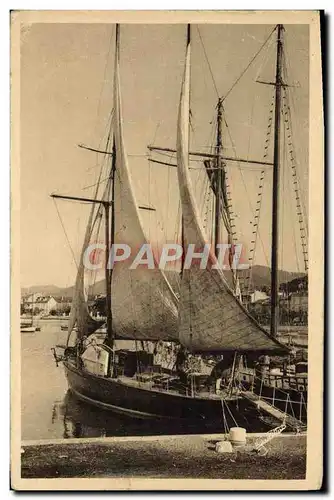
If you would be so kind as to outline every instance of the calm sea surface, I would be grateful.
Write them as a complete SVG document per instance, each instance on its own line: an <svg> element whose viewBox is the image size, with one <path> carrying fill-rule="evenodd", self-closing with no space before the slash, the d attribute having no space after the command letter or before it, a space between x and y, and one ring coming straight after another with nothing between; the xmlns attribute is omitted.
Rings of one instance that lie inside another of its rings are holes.
<svg viewBox="0 0 334 500"><path fill-rule="evenodd" d="M119 435L139 435L152 434L152 425L148 422L133 422L108 412L96 409L79 401L69 392L62 364L56 366L51 348L58 344L66 343L67 331L61 331L61 324L67 324L63 321L55 320L42 320L39 324L41 331L33 333L21 332L22 364L22 401L22 440L69 438L78 437L95 437ZM166 430L158 429L153 429L155 434L166 433Z"/></svg>

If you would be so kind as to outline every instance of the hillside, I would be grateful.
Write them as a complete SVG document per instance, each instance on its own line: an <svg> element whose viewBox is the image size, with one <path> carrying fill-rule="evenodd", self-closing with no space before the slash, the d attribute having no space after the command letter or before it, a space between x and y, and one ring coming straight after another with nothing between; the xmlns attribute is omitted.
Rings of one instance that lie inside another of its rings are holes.
<svg viewBox="0 0 334 500"><path fill-rule="evenodd" d="M65 288L63 288L53 285L45 285L41 286L34 286L27 288L21 288L21 294L24 295L38 292L45 295L52 295L56 297L64 296L65 297L71 297L73 294L73 286ZM257 265L253 267L252 277L253 283L255 288L260 288L264 286L270 286L270 268L265 266ZM279 270L279 283L290 283L288 288L292 291L296 288L297 290L299 282L307 280L305 273L291 272ZM103 280L96 282L92 289L91 294L96 295L104 294L105 290ZM178 273L174 271L166 271L172 286L177 284L179 277ZM226 275L227 281L231 282L231 273L227 271Z"/></svg>
<svg viewBox="0 0 334 500"><path fill-rule="evenodd" d="M53 285L38 285L34 286L21 288L21 294L24 295L35 293L40 293L44 295L61 296L71 296L73 291L73 287L63 288Z"/></svg>
<svg viewBox="0 0 334 500"><path fill-rule="evenodd" d="M252 276L255 289L256 288L260 288L264 286L270 286L271 280L271 272L269 267L258 265L253 266ZM288 283L293 280L305 277L305 273L291 272L282 270L278 270L278 279L279 283Z"/></svg>

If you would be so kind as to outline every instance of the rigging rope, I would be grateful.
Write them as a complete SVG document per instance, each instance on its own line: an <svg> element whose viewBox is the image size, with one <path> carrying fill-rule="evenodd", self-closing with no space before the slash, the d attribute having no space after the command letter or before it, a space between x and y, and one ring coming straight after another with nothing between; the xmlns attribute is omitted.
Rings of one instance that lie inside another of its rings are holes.
<svg viewBox="0 0 334 500"><path fill-rule="evenodd" d="M56 202L54 198L52 198L58 215L60 222L64 232L65 236L66 239L72 255L73 260L78 271L78 264L76 260L74 252L69 239L64 225L62 219Z"/></svg>
<svg viewBox="0 0 334 500"><path fill-rule="evenodd" d="M293 183L293 188L295 196L296 206L299 226L302 249L305 271L306 273L308 270L308 233L307 220L303 212L302 198L301 196L299 179L296 164L296 157L293 145L292 136L292 127L291 112L289 104L287 91L285 90L283 94L283 108L285 129L286 131L289 150L290 162L292 171Z"/></svg>
<svg viewBox="0 0 334 500"><path fill-rule="evenodd" d="M204 204L203 202L204 208L203 227L207 233L208 226L207 228L208 224L209 209L211 208L210 191L210 187L208 178L206 178L207 183L206 181L204 196Z"/></svg>
<svg viewBox="0 0 334 500"><path fill-rule="evenodd" d="M281 171L281 181L280 198L279 202L281 206L281 231L280 242L281 246L280 251L280 269L282 269L282 276L285 272L285 280L282 278L281 282L287 282L287 273L284 269L284 251L283 253L284 243L283 241L284 237L284 219L285 197L285 170L284 166L286 163L287 152L286 143L286 137L284 133L283 134L282 157L283 159ZM278 288L280 283L278 279ZM280 313L280 306L279 311ZM289 331L289 326L288 329Z"/></svg>
<svg viewBox="0 0 334 500"><path fill-rule="evenodd" d="M297 238L296 233L296 225L294 222L293 227L293 241L295 253L296 257L297 271L300 272L300 268L298 256ZM290 192L288 198L287 196L289 207L289 208L291 215L294 213L292 207L292 201L294 193L293 190L293 186L290 182L289 184Z"/></svg>
<svg viewBox="0 0 334 500"><path fill-rule="evenodd" d="M240 174L243 185L245 190L248 203L250 211L255 216L252 206L247 188L247 187L243 174L242 169L239 162L237 162L238 169ZM227 121L225 117L225 114L223 114L225 125L228 132L229 137L232 147L235 158L237 158L236 151L236 147L232 138L232 137ZM258 229L259 234L258 235L259 240L260 240L263 252L267 266L269 266L269 262L265 249L262 238L261 237L260 232Z"/></svg>
<svg viewBox="0 0 334 500"><path fill-rule="evenodd" d="M110 34L109 45L106 60L104 71L103 81L101 86L101 90L99 96L96 118L95 127L93 128L96 128L99 117L101 104L102 96L104 88L106 83L106 79L108 64L110 56L111 49L113 45L113 41L114 27L112 26L111 32Z"/></svg>
<svg viewBox="0 0 334 500"><path fill-rule="evenodd" d="M292 143L296 144L297 140L293 140L293 123L297 120L292 120L291 109L296 116L295 104L293 97L293 91L292 93L293 86L289 87L284 87L284 92L283 101L285 96L287 103L289 114L289 120L290 132ZM286 81L288 80L287 71L287 66L289 66L289 71L291 72L290 64L286 57L286 53L283 49L283 70L285 77ZM301 202L304 213L306 220L306 228L308 231L307 222L307 216L306 218L307 211L304 203L304 199L301 197ZM297 171L299 166L295 159L295 167Z"/></svg>
<svg viewBox="0 0 334 500"><path fill-rule="evenodd" d="M229 433L229 429L225 413L224 401L223 397L221 400L222 406L223 422L224 428L224 432L225 436Z"/></svg>
<svg viewBox="0 0 334 500"><path fill-rule="evenodd" d="M223 103L229 95L242 78L248 70L267 43L276 29L276 25L274 28L256 53L250 61L249 63L239 76L232 85L223 98Z"/></svg>
<svg viewBox="0 0 334 500"><path fill-rule="evenodd" d="M202 38L198 25L197 28L199 36L203 50L206 60L209 70L212 80L215 91L217 95L218 100L219 98L219 94L216 83L214 77L211 67L206 51Z"/></svg>
<svg viewBox="0 0 334 500"><path fill-rule="evenodd" d="M247 287L247 294L249 294L252 283L252 270L255 258L257 241L259 237L259 227L263 195L265 172L264 168L261 172L259 184L255 212L252 227L252 235L251 246L249 251L250 255L248 260L250 267L249 272L245 279ZM264 148L263 159L267 158L270 141L272 135L273 113L274 106L275 100L275 95L273 95L272 102L270 108L266 136L265 144Z"/></svg>

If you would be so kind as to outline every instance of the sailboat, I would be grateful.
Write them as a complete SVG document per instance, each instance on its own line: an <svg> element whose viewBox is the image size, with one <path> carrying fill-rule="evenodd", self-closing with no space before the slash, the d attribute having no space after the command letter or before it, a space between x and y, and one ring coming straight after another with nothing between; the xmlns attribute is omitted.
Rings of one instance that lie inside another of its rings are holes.
<svg viewBox="0 0 334 500"><path fill-rule="evenodd" d="M41 330L41 327L39 326L35 326L33 323L33 319L28 323L30 324L25 324L21 325L20 330L21 332L26 333L33 333Z"/></svg>
<svg viewBox="0 0 334 500"><path fill-rule="evenodd" d="M156 265L152 270L141 266L131 269L131 258L109 270L108 262L117 243L125 243L136 249L149 244L144 228L134 190L124 141L120 72L120 28L117 24L115 45L113 139L112 143L110 176L102 198L89 198L52 195L53 197L87 202L92 205L79 262L69 325L67 345L60 359L63 363L69 387L72 393L86 403L133 418L219 429L223 426L241 425L251 431L252 427L249 417L260 413L242 393L238 374L242 357L255 358L267 355L287 355L289 350L255 321L242 304L217 264L217 254L210 252L206 269L182 266L179 292L175 291L166 273ZM185 64L178 111L176 157L182 217L182 241L184 249L189 244L202 248L208 243L196 202L189 172L190 60L190 24L187 31ZM84 253L90 241L96 219L96 206L100 217L104 214L106 252L105 279L106 309L106 336L103 342L93 334L102 324L90 315L84 288ZM219 212L224 201L219 197L220 189L216 185L217 204ZM168 352L170 363L161 362L161 351ZM119 346L120 341L129 341L135 347L124 348ZM184 369L185 360L193 362L193 368ZM209 362L210 357L220 361L214 368Z"/></svg>

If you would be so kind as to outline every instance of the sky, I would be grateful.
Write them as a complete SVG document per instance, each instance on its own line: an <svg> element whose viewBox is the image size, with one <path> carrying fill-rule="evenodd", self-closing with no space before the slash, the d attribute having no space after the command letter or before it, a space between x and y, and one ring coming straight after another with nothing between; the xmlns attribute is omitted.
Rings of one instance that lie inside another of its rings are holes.
<svg viewBox="0 0 334 500"><path fill-rule="evenodd" d="M21 34L21 140L20 163L21 198L21 286L54 284L60 286L70 286L74 283L76 268L71 251L78 258L89 208L77 203L58 201L56 206L49 194L56 193L78 196L92 196L101 156L76 147L80 142L97 148L104 145L113 98L113 68L114 24L51 24L35 23L23 27ZM178 193L176 169L150 164L145 157L148 143L175 148L177 111L185 52L186 27L182 25L121 25L121 78L125 139L138 202L154 206L157 212L142 214L150 239L173 238L177 223ZM195 25L192 30L191 99L192 122L191 147L199 151L209 147L218 95L225 95L274 28L270 25L218 25ZM272 81L274 77L275 44L271 42L224 101L226 119L238 157L263 159L266 131L273 94L273 86L258 84L256 80ZM308 25L287 25L284 36L285 51L289 66L289 92L293 98L294 144L301 187L301 195L307 210L308 188L308 148L309 50ZM251 238L250 228L256 203L261 169L248 165L241 168L228 164L228 175L239 241L247 247ZM280 268L292 271L303 270L299 231L291 183L291 166L282 169ZM271 188L271 172L269 167L265 175L260 227L255 263L265 265L270 261ZM224 126L223 144L227 156L234 156L228 132ZM199 170L192 172L194 186L200 190Z"/></svg>

